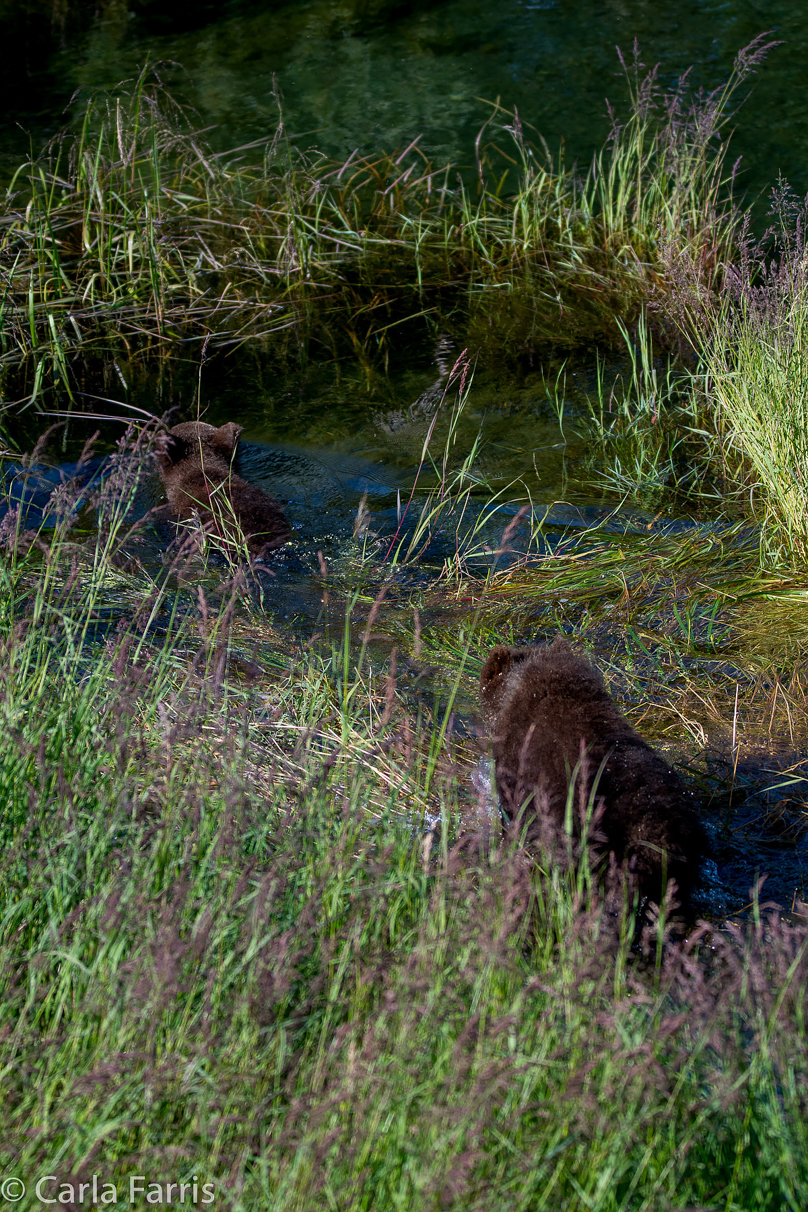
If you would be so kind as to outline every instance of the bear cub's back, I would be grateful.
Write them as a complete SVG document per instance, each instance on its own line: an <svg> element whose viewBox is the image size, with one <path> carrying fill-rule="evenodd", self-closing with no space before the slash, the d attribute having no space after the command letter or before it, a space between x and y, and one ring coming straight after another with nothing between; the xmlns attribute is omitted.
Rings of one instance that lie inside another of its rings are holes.
<svg viewBox="0 0 808 1212"><path fill-rule="evenodd" d="M263 490L234 473L231 467L242 428L231 422L217 428L203 422L187 422L174 427L165 434L158 452L159 471L172 513L178 518L187 518L196 513L207 528L229 543L237 544L242 538L246 543L251 557L255 558L285 543L291 535L291 529L279 504Z"/></svg>
<svg viewBox="0 0 808 1212"><path fill-rule="evenodd" d="M596 780L595 794L604 804L599 827L609 850L631 863L643 894L660 900L663 875L675 877L682 898L687 896L697 876L700 856L706 850L706 841L696 813L694 800L670 765L644 741L623 716L609 694L598 671L584 657L575 653L564 638L548 646L519 648L498 647L488 657L481 676L481 700L494 752L497 788L503 813L512 820L525 808L528 821L549 818L558 828L564 820L571 777L580 762L574 794L574 815L587 803Z"/></svg>

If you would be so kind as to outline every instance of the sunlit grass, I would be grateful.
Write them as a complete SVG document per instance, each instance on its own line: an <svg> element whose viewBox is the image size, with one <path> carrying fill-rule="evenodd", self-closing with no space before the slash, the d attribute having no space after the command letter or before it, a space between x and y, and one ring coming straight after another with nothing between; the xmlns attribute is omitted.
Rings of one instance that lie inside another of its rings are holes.
<svg viewBox="0 0 808 1212"><path fill-rule="evenodd" d="M748 511L760 528L762 556L768 564L804 567L808 553L808 366L805 352L808 335L808 293L801 240L791 243L785 232L779 262L754 272L745 265L730 282L718 309L698 312L693 320L701 340L701 380L697 385L715 420L732 478L747 490Z"/></svg>
<svg viewBox="0 0 808 1212"><path fill-rule="evenodd" d="M94 1173L128 1193L129 1174L163 1185L199 1178L231 1207L310 1207L315 1200L349 1208L628 1208L663 1200L733 1209L796 1207L805 1202L804 929L767 925L712 936L705 968L696 941L659 948L652 928L632 951L633 917L620 900L598 899L584 856L571 853L569 867L537 857L536 869L482 808L470 777L474 751L451 734L446 705L412 695L404 665L432 660L438 632L428 598L418 634L407 644L401 604L388 620L382 592L349 589L343 620L324 618L321 638L304 647L281 646L268 624L258 684L238 685L226 670L239 617L260 638L261 614L237 585L215 602L193 589L177 592L169 575L140 612L134 605L99 635L96 623L119 574L114 549L123 542L138 458L102 485L107 526L75 545L68 530L39 532L42 546L8 541L3 562L0 916L0 1062L3 1064L4 1129L0 1163L29 1183L35 1175L78 1184ZM514 619L519 596L591 590L609 562L596 540L588 566L572 551L476 587L491 596L485 610L467 609L466 632L443 651L456 672L474 663L508 594ZM639 551L622 551L625 585L651 593ZM374 629L398 621L399 673L389 646L381 657ZM433 592L449 611L461 608L461 586L443 581ZM685 541L679 559L699 562L698 544ZM655 554L676 564L675 540Z"/></svg>

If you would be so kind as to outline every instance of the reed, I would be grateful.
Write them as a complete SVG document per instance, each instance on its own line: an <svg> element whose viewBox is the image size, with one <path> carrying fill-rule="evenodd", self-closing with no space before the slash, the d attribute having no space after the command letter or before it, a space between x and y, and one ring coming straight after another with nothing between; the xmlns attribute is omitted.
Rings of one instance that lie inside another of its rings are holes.
<svg viewBox="0 0 808 1212"><path fill-rule="evenodd" d="M619 339L619 322L633 321L644 301L666 298L667 265L680 254L699 267L707 291L734 246L738 222L730 200L721 131L728 119L731 99L767 50L759 38L741 53L726 87L686 105L684 84L673 94L660 92L653 72L643 78L636 68L629 120L615 130L584 178L529 143L519 117L496 110L486 128L512 144L512 152L478 139L476 186L426 161L415 143L399 154L336 164L292 148L280 126L274 138L256 146L214 155L190 119L147 70L132 84L87 100L69 128L37 158L19 167L6 191L0 215L0 370L19 410L52 388L73 408L76 388L101 364L126 384L145 361L192 356L195 350L305 337L332 349L340 341L367 359L386 355L392 330L427 317L442 323L459 311L473 344L530 356L548 340L559 346Z"/></svg>

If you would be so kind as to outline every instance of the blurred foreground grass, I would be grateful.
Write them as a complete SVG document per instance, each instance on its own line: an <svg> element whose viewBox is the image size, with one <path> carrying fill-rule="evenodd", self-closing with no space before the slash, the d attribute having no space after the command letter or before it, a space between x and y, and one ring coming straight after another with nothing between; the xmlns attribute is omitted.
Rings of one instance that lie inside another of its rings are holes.
<svg viewBox="0 0 808 1212"><path fill-rule="evenodd" d="M667 941L664 921L636 936L627 905L594 889L585 854L529 863L514 837L504 838L471 774L481 746L457 728L453 714L492 638L534 638L568 622L575 601L579 637L596 644L604 618L632 644L650 731L674 663L693 696L706 691L702 674L682 657L726 655L729 628L756 636L755 610L803 602L805 586L761 576L754 541L670 535L574 544L484 581L461 577L405 595L386 566L358 560L327 572L322 634L304 646L275 632L238 571L206 594L190 569L182 583L126 571L133 484L150 467L143 441L122 449L93 501L98 526L82 539L64 505L34 534L11 511L3 525L0 697L0 1079L3 1103L2 1168L29 1183L46 1173L75 1188L98 1173L126 1205L132 1173L154 1182L213 1182L216 1204L233 1208L436 1209L802 1209L808 1199L806 990L808 923L770 916L756 901L747 924L697 930L685 941ZM804 635L789 652L793 677L774 701L769 728L804 719ZM750 640L746 659L761 675L773 659ZM727 745L730 757L752 715L746 704ZM632 709L631 661L617 696ZM657 606L656 645L639 616ZM435 701L419 690L432 666ZM728 691L714 663L716 691Z"/></svg>

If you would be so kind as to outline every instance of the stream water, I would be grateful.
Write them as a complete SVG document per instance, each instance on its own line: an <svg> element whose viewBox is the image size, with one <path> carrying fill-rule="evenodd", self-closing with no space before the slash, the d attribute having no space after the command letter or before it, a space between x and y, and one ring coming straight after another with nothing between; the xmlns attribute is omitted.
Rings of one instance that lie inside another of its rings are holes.
<svg viewBox="0 0 808 1212"><path fill-rule="evenodd" d="M736 51L765 29L782 42L759 73L751 97L739 116L732 146L743 159L742 184L753 194L766 193L781 171L802 192L808 187L808 107L803 86L808 47L808 9L798 0L680 0L674 5L651 5L645 0L458 0L259 0L190 6L182 0L104 0L88 29L47 20L47 5L8 3L0 11L0 32L14 39L15 55L5 63L0 92L5 118L0 127L0 149L6 166L56 128L72 92L112 86L147 62L164 61L163 75L195 105L218 147L235 146L273 131L277 120L276 86L282 95L286 128L303 145L314 144L335 155L406 147L415 136L434 159L469 164L475 135L497 96L556 147L565 141L568 161L588 158L609 131L605 97L620 106L626 91L615 49L619 44L628 57L636 38L645 64L660 64L660 82L670 86L692 65L694 82L709 89L726 80Z"/></svg>
<svg viewBox="0 0 808 1212"><path fill-rule="evenodd" d="M730 160L742 156L740 182L763 225L768 190L782 172L800 192L808 188L808 95L802 86L808 47L808 8L798 0L681 0L675 5L650 5L644 0L450 0L403 4L372 0L302 0L198 6L195 18L181 0L108 0L90 25L52 26L31 5L4 6L0 30L19 50L1 85L0 175L57 129L72 92L112 86L148 61L164 63L159 72L196 108L209 139L219 148L238 146L271 133L277 123L279 93L286 127L299 144L337 155L406 147L417 135L431 158L468 166L475 136L497 97L557 147L564 141L566 160L586 161L610 130L605 97L620 107L627 93L614 45L629 53L636 37L645 64L660 63L660 82L671 86L691 64L695 83L710 89L728 77L735 52L766 28L785 43L772 51L736 121ZM239 471L281 498L310 553L344 542L363 493L379 526L392 528L402 492L411 484L434 403L456 350L441 349L439 334L417 349L401 347L387 374L348 362L269 368L246 356L214 360L201 379L201 403L212 423L235 419L245 427ZM587 447L571 423L562 435L541 369L517 377L491 366L480 366L458 436L458 450L468 448L479 430L485 439L475 471L497 489L519 478L536 505L556 507L560 530L607 516L617 503L595 487L586 466ZM715 893L714 905L738 905L757 870L776 869L774 892L785 903L795 888L806 889L806 846L788 841L779 861L770 861L777 837L741 830L722 861L725 893ZM314 611L310 573L289 567L283 581L286 613ZM569 366L566 391L571 421L593 383L592 365ZM161 401L187 420L198 385L195 377ZM765 787L746 813L752 823L767 812ZM30 500L35 511L50 486L47 475ZM159 412L146 390L129 398ZM615 524L630 528L637 516L624 512Z"/></svg>

